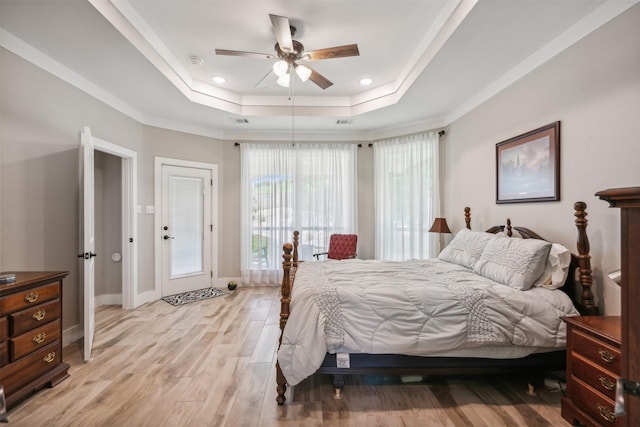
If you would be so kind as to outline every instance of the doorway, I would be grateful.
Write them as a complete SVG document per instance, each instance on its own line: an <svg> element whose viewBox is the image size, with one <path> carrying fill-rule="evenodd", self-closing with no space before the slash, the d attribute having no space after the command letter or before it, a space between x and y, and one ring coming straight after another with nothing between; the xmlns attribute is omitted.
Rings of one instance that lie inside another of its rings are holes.
<svg viewBox="0 0 640 427"><path fill-rule="evenodd" d="M84 361L90 360L95 327L95 278L96 258L106 256L96 252L95 217L95 163L96 152L106 153L115 156L114 162L120 162L120 231L119 235L122 250L121 259L122 308L135 308L137 291L137 224L135 209L137 198L137 156L136 152L92 136L90 128L85 127L81 133L79 156L80 162L80 231L79 253L82 282L82 309L83 315Z"/></svg>
<svg viewBox="0 0 640 427"><path fill-rule="evenodd" d="M218 188L217 165L164 158L156 158L155 174L156 178L155 218L156 288L162 296L166 296L211 287L218 274L217 257L217 222Z"/></svg>
<svg viewBox="0 0 640 427"><path fill-rule="evenodd" d="M116 156L96 150L94 158L95 242L95 252L100 255L95 257L95 307L97 308L103 305L115 305L122 306L123 285L122 280L122 248L124 243L122 237L122 181L121 177L122 159Z"/></svg>

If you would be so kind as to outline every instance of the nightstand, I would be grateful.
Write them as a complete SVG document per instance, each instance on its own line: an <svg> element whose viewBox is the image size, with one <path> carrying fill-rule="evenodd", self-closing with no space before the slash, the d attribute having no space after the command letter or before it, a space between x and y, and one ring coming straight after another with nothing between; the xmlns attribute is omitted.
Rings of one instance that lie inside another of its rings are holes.
<svg viewBox="0 0 640 427"><path fill-rule="evenodd" d="M595 426L616 426L621 425L614 415L614 397L616 386L616 380L620 377L621 367L621 316L579 316L577 317L564 317L563 321L567 324L567 364L566 368L567 384L566 396L562 398L561 407L561 414L570 424L590 427Z"/></svg>

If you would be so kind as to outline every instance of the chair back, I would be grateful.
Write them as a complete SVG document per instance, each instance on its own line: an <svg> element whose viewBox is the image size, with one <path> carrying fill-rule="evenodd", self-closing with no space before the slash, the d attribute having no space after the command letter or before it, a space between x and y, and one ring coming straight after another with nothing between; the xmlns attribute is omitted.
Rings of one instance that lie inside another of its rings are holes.
<svg viewBox="0 0 640 427"><path fill-rule="evenodd" d="M358 236L355 234L332 234L330 238L328 253L327 258L337 260L354 258L356 257L357 243Z"/></svg>

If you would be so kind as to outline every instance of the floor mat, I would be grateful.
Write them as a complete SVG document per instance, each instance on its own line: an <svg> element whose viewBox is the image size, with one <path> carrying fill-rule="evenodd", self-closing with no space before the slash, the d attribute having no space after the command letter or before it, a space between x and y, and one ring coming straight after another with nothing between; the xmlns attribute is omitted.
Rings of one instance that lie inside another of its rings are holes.
<svg viewBox="0 0 640 427"><path fill-rule="evenodd" d="M173 305L180 305L215 297L222 296L229 294L231 292L221 289L212 287L173 295L162 297L161 299L166 302Z"/></svg>

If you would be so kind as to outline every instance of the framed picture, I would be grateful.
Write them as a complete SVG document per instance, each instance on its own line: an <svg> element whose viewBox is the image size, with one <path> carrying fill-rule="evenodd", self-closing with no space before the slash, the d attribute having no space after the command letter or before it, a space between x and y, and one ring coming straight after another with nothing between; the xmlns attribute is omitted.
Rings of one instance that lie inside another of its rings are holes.
<svg viewBox="0 0 640 427"><path fill-rule="evenodd" d="M507 203L553 201L560 201L560 122L558 121L496 144L496 204Z"/></svg>

